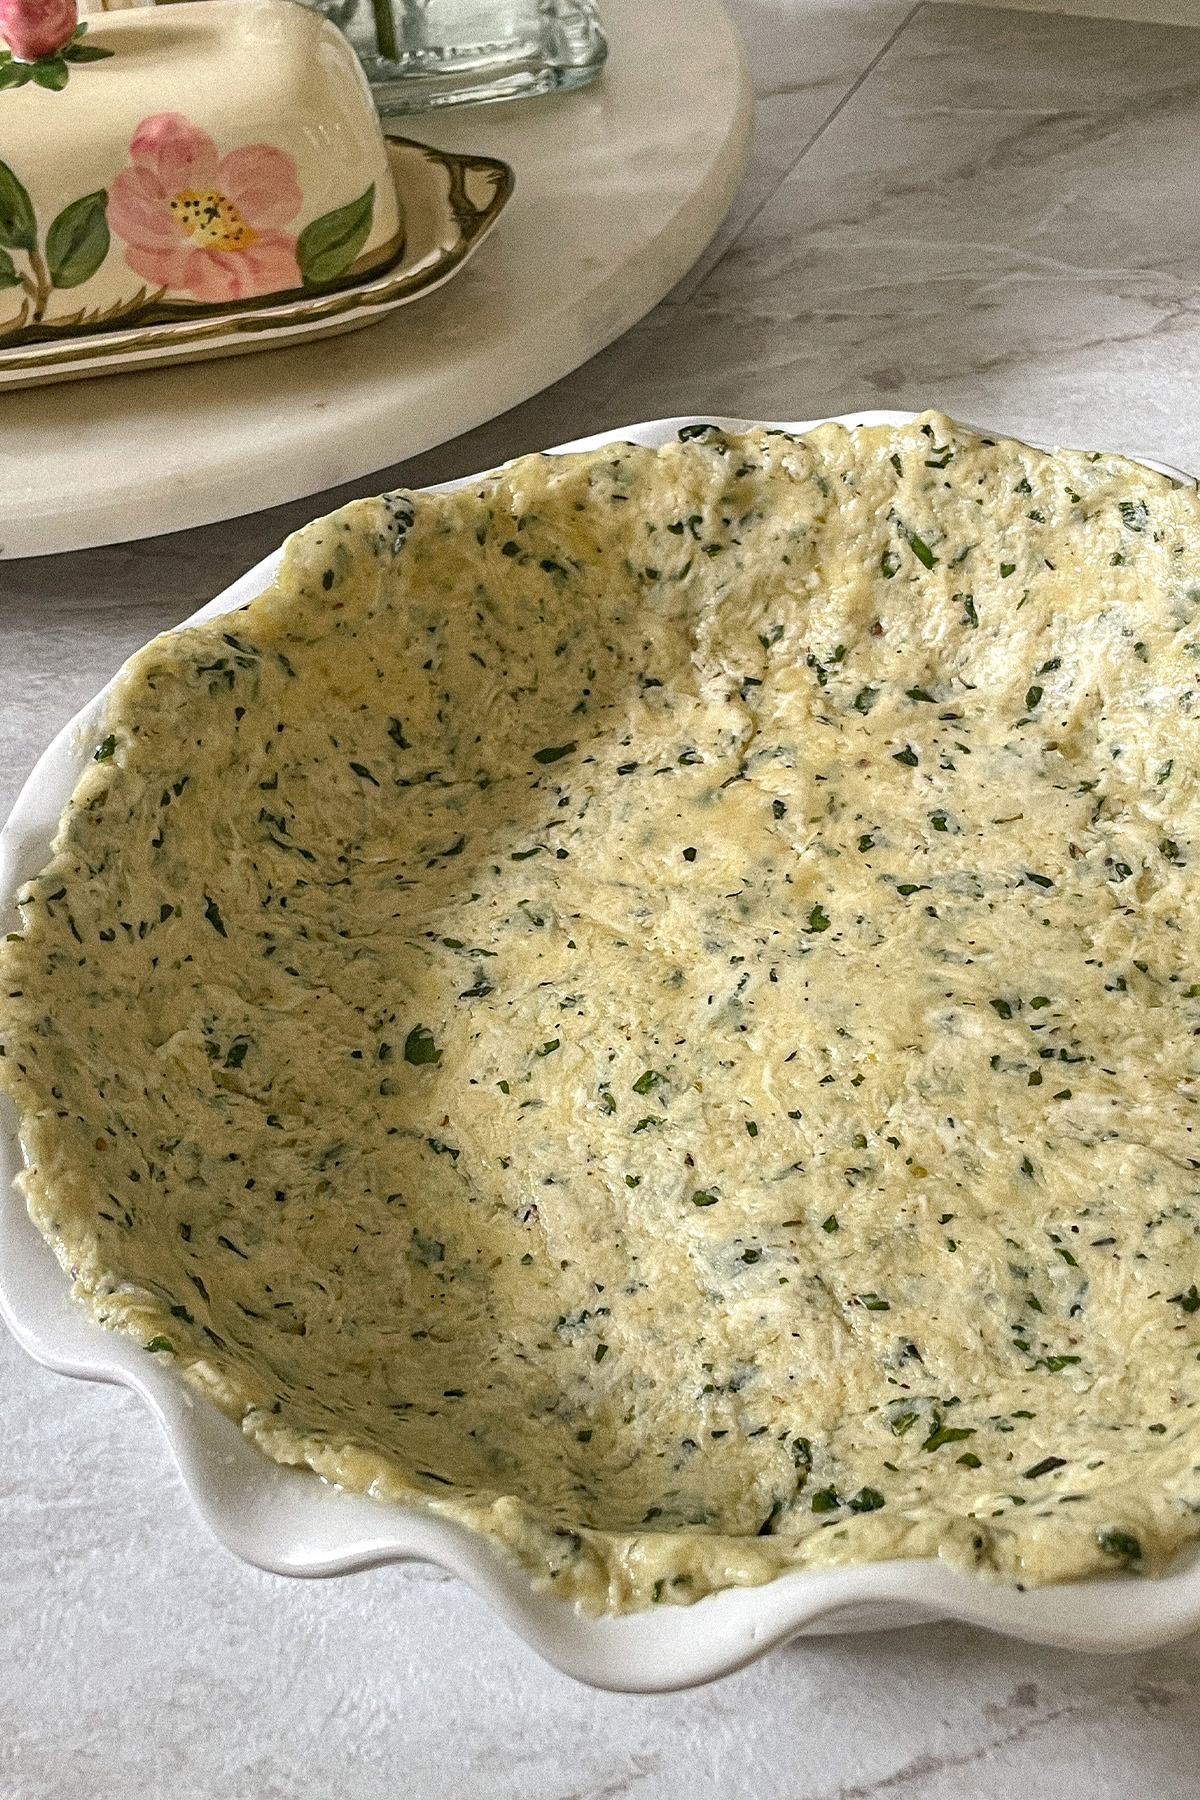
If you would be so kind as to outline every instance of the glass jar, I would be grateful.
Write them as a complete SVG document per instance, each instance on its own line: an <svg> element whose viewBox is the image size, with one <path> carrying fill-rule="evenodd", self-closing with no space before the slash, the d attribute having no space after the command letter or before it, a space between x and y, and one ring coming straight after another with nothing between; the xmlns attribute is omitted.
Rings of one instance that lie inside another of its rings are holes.
<svg viewBox="0 0 1200 1800"><path fill-rule="evenodd" d="M500 101L584 86L599 74L608 51L594 0L308 0L346 34L362 62L380 113L385 117L467 102Z"/></svg>

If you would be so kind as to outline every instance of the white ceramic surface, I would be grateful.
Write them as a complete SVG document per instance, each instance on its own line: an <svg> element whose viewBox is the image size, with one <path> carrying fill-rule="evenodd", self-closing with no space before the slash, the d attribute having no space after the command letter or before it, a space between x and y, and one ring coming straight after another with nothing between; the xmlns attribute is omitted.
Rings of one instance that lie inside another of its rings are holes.
<svg viewBox="0 0 1200 1800"><path fill-rule="evenodd" d="M582 92L421 118L417 136L441 149L493 153L515 168L516 192L498 234L465 278L360 336L243 359L219 371L155 371L0 397L0 557L29 556L133 539L224 519L306 495L411 456L523 400L608 344L665 294L709 241L729 206L749 150L752 101L739 39L719 0L605 0L604 19L612 49L603 77Z"/></svg>
<svg viewBox="0 0 1200 1800"><path fill-rule="evenodd" d="M0 339L0 392L79 378L97 378L117 370L142 370L303 343L367 327L438 288L453 277L491 231L511 192L512 172L499 160L445 153L408 140L387 143L387 178L404 200L405 237L402 255L385 270L344 289L189 320L125 327L80 338L6 346Z"/></svg>
<svg viewBox="0 0 1200 1800"><path fill-rule="evenodd" d="M94 1324L70 1301L64 1274L31 1222L12 1178L21 1164L10 1109L6 1102L0 1144L0 1315L28 1354L61 1373L126 1385L146 1399L167 1436L183 1479L205 1523L235 1554L263 1569L296 1576L330 1576L391 1561L430 1560L461 1577L551 1663L584 1681L623 1692L657 1692L694 1685L741 1667L792 1636L889 1628L938 1619L958 1619L1036 1643L1097 1651L1130 1651L1168 1642L1200 1626L1200 1548L1186 1551L1161 1581L1116 1577L1030 1591L991 1585L929 1561L898 1561L784 1576L762 1587L726 1590L689 1607L668 1607L622 1618L591 1619L532 1589L526 1576L484 1539L446 1520L340 1492L306 1471L275 1466L250 1445L235 1426L131 1340ZM12 923L16 891L45 864L57 819L94 748L110 683L54 740L29 778L0 837L0 928ZM640 423L556 447L558 452L588 449L619 440L655 446L671 441L694 416ZM282 556L277 550L185 623L232 612L269 586ZM842 424L908 423L914 413L863 411L841 416ZM738 430L751 421L705 415L712 423ZM478 478L470 475L434 490L451 491ZM1156 462L1172 478L1190 483L1191 477ZM782 424L799 434L820 421Z"/></svg>

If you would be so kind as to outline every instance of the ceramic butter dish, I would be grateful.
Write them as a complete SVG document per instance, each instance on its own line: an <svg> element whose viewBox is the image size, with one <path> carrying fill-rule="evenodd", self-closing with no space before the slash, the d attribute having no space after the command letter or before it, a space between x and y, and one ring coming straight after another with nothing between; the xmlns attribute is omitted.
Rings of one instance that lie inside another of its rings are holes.
<svg viewBox="0 0 1200 1800"><path fill-rule="evenodd" d="M281 298L326 295L386 271L402 257L404 229L389 156L364 76L346 40L327 19L292 0L222 0L93 16L83 37L67 0L63 29L76 32L59 51L23 41L0 20L14 53L0 58L0 350L129 327L254 310Z"/></svg>

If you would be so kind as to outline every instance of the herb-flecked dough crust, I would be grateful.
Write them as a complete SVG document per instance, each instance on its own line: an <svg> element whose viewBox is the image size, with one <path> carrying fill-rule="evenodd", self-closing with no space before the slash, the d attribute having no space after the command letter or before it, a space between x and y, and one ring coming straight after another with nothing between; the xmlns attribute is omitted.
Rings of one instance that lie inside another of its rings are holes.
<svg viewBox="0 0 1200 1800"><path fill-rule="evenodd" d="M498 1538L544 1585L597 1611L681 1602L798 1567L934 1554L997 1579L1046 1583L1122 1566L1153 1573L1200 1530L1200 1193L1196 1106L1200 988L1195 880L1200 506L1195 493L1116 456L1039 452L927 415L910 427L698 435L657 452L620 444L572 457L530 457L449 497L399 494L350 506L295 536L275 587L241 611L157 639L132 660L3 963L0 1078L20 1109L29 1207L92 1315L169 1358L269 1455L368 1494L429 1507Z"/></svg>

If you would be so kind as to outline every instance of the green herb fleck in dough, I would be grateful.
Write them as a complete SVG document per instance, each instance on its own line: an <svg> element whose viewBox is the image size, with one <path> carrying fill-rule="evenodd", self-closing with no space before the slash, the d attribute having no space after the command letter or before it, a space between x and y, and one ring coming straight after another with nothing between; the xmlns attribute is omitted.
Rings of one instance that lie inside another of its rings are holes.
<svg viewBox="0 0 1200 1800"><path fill-rule="evenodd" d="M1138 1562L1143 1558L1143 1550L1139 1539L1132 1533L1116 1529L1110 1529L1099 1532L1097 1541L1102 1554L1128 1564Z"/></svg>
<svg viewBox="0 0 1200 1800"><path fill-rule="evenodd" d="M851 1511L858 1513L872 1512L882 1508L886 1503L885 1496L877 1489L870 1487L864 1487L854 1496L849 1499L847 1504Z"/></svg>
<svg viewBox="0 0 1200 1800"><path fill-rule="evenodd" d="M922 1449L927 1452L935 1450L948 1443L964 1441L974 1434L974 1428L954 1427L946 1427L938 1422L922 1444Z"/></svg>
<svg viewBox="0 0 1200 1800"><path fill-rule="evenodd" d="M412 1231L412 1248L419 1261L430 1266L445 1260L445 1244L425 1237L415 1226Z"/></svg>
<svg viewBox="0 0 1200 1800"><path fill-rule="evenodd" d="M407 1035L404 1047L404 1058L407 1063L417 1066L435 1064L440 1061L441 1053L436 1047L432 1033L426 1026L419 1024L411 1029Z"/></svg>
<svg viewBox="0 0 1200 1800"><path fill-rule="evenodd" d="M1066 1466L1067 1459L1051 1455L1042 1459L1024 1472L1024 1479L1035 1480L1059 1468Z"/></svg>

